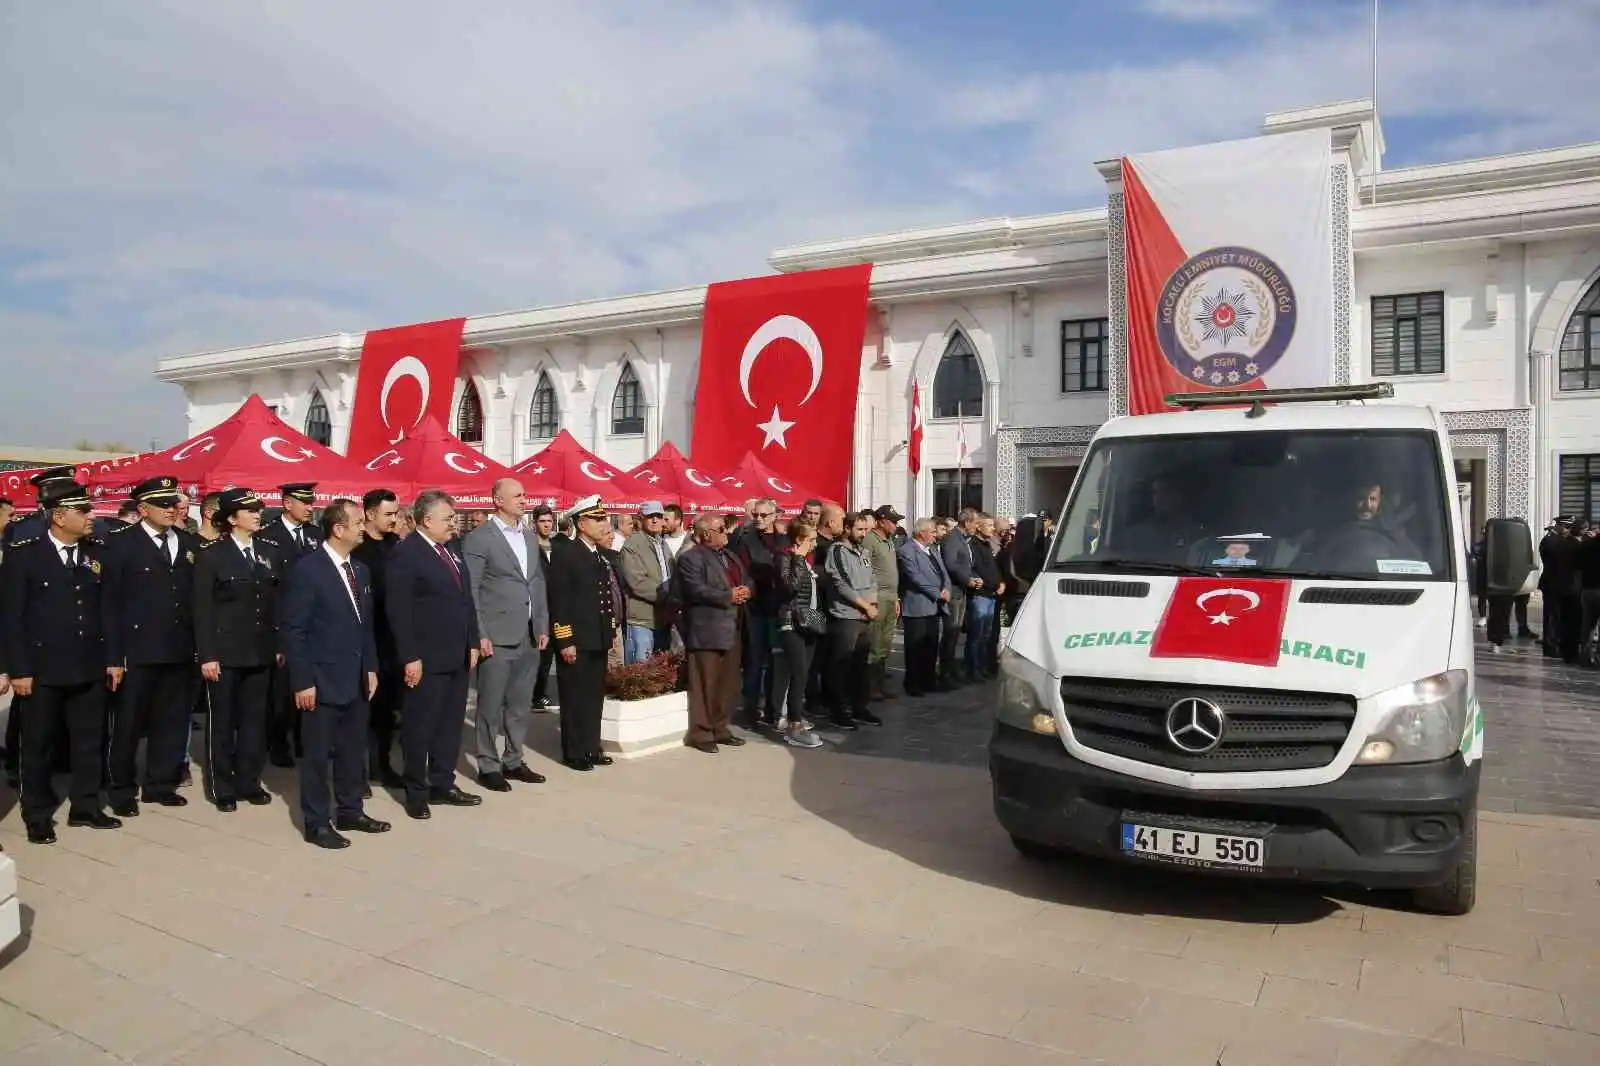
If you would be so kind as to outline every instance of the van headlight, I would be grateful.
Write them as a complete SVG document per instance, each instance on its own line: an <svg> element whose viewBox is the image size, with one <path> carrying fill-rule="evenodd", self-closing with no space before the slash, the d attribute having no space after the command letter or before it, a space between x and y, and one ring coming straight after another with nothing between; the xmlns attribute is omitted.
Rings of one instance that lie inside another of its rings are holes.
<svg viewBox="0 0 1600 1066"><path fill-rule="evenodd" d="M1390 764L1435 761L1446 758L1459 750L1469 711L1469 684L1467 671L1451 670L1380 693L1368 702L1377 706L1379 716L1356 758L1357 764Z"/></svg>
<svg viewBox="0 0 1600 1066"><path fill-rule="evenodd" d="M999 663L1000 677L997 716L1000 723L1039 734L1055 735L1057 731L1051 694L1056 681L1045 669L1008 648L1001 655Z"/></svg>

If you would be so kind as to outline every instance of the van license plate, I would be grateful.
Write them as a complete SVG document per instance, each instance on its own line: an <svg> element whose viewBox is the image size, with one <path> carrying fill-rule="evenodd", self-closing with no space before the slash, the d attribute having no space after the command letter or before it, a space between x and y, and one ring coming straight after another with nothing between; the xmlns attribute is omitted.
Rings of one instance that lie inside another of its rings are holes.
<svg viewBox="0 0 1600 1066"><path fill-rule="evenodd" d="M1234 836L1125 823L1122 828L1122 851L1126 854L1168 863L1201 867L1224 867L1259 871L1263 869L1266 843L1263 838Z"/></svg>

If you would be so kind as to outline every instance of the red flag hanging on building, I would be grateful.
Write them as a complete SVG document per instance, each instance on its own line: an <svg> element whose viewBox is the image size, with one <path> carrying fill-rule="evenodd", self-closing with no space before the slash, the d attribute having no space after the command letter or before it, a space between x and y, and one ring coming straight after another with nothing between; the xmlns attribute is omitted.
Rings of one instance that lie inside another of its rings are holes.
<svg viewBox="0 0 1600 1066"><path fill-rule="evenodd" d="M364 460L394 446L408 432L430 415L443 426L448 425L465 319L461 318L371 331L366 334L359 366L350 433L345 454Z"/></svg>
<svg viewBox="0 0 1600 1066"><path fill-rule="evenodd" d="M1151 642L1150 657L1206 659L1269 667L1278 665L1290 585L1289 581L1239 578L1181 577L1178 581Z"/></svg>
<svg viewBox="0 0 1600 1066"><path fill-rule="evenodd" d="M920 474L922 463L922 447L924 434L923 419L920 397L920 383L913 383L911 421L908 448L908 463L910 471L914 476Z"/></svg>
<svg viewBox="0 0 1600 1066"><path fill-rule="evenodd" d="M784 479L810 486L835 499L844 499L852 464L857 399L871 272L870 264L717 283L709 286L705 303L691 455L697 468L716 470L731 468L749 451Z"/></svg>

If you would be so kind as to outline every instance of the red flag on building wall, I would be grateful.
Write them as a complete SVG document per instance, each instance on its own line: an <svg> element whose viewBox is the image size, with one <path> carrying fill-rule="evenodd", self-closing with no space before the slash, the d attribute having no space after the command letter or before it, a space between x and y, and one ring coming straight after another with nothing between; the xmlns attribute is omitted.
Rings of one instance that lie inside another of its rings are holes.
<svg viewBox="0 0 1600 1066"><path fill-rule="evenodd" d="M1274 668L1278 663L1290 585L1288 581L1239 578L1180 577L1152 639L1151 658L1185 658L1217 660Z"/></svg>
<svg viewBox="0 0 1600 1066"><path fill-rule="evenodd" d="M691 454L697 468L715 470L731 468L749 451L784 479L811 487L835 499L844 499L852 464L857 399L871 270L870 264L712 284L706 295Z"/></svg>
<svg viewBox="0 0 1600 1066"><path fill-rule="evenodd" d="M429 415L443 426L448 425L465 319L456 319L370 331L366 334L359 366L350 433L345 453L363 461L390 448Z"/></svg>
<svg viewBox="0 0 1600 1066"><path fill-rule="evenodd" d="M908 463L910 471L914 476L919 475L922 465L922 447L924 434L923 419L920 397L920 385L914 382L912 395L911 422L908 449Z"/></svg>

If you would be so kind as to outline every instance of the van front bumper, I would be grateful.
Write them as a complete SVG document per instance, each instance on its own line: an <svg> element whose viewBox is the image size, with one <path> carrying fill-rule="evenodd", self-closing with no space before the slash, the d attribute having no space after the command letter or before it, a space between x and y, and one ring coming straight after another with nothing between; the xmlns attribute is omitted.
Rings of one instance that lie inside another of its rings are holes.
<svg viewBox="0 0 1600 1066"><path fill-rule="evenodd" d="M997 724L989 750L995 812L1005 830L1021 841L1083 853L1138 862L1156 861L1123 852L1123 824L1159 825L1170 829L1264 839L1262 868L1203 867L1205 873L1242 877L1350 884L1371 888L1418 888L1448 881L1462 856L1466 827L1476 807L1481 763L1467 764L1459 755L1434 763L1352 767L1335 781L1310 787L1195 792L1135 778L1087 764L1071 756L1058 738Z"/></svg>

